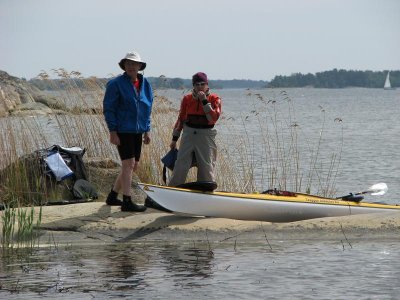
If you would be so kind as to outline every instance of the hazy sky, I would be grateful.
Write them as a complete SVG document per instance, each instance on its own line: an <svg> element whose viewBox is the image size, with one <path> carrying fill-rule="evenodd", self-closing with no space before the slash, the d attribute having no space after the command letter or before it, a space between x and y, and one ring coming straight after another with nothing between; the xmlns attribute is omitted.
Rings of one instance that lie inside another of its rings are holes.
<svg viewBox="0 0 400 300"><path fill-rule="evenodd" d="M107 77L121 72L117 63L129 50L137 50L148 64L144 75L189 78L197 71L204 71L213 79L241 79L270 80L276 75L289 75L296 72L312 73L334 69L373 70L400 70L400 0L204 0L200 1L176 0L0 0L0 69L18 77L33 78L43 70L50 72L52 68L64 68L69 71L79 71L85 76Z"/></svg>

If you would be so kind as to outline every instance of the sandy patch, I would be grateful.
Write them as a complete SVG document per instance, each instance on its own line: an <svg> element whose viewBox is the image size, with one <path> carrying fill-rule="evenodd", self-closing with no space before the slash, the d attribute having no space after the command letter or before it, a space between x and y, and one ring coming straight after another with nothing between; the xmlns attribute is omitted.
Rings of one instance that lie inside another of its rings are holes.
<svg viewBox="0 0 400 300"><path fill-rule="evenodd" d="M57 206L47 206L42 208L41 241L52 240L53 243L62 244L97 243L130 242L157 241L204 240L223 241L281 239L337 239L384 238L394 238L398 236L400 225L400 212L393 212L307 220L288 223L274 223L254 221L245 221L228 219L180 216L149 209L143 213L131 213L121 212L119 207L110 207L101 202ZM36 213L40 210L36 207Z"/></svg>

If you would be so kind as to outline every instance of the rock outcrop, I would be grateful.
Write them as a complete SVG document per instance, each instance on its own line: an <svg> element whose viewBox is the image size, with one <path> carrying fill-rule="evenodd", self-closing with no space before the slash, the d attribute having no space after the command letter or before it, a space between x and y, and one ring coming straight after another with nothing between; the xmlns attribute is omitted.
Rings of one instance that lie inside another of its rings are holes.
<svg viewBox="0 0 400 300"><path fill-rule="evenodd" d="M45 95L36 87L26 81L10 75L5 72L0 70L0 117L4 117L10 115L18 115L22 116L28 114L41 114L58 113L67 111L66 106L55 98Z"/></svg>
<svg viewBox="0 0 400 300"><path fill-rule="evenodd" d="M62 201L69 202L77 201L72 193L72 189L74 182L74 178L67 178L58 183L49 173L45 171L44 166L41 162L41 149L22 157L17 160L4 169L0 171L0 203L12 205L14 200L18 199L20 205L44 205ZM85 158L84 162L89 182L91 183L96 190L99 198L103 200L109 192L120 171L120 163L108 158L93 157L89 158ZM139 178L135 175L132 182L132 192L134 197L138 192L134 187L134 183L139 181Z"/></svg>
<svg viewBox="0 0 400 300"><path fill-rule="evenodd" d="M16 77L11 76L7 73L3 71L0 71L0 117L7 116L11 110L15 109L19 105L24 104L31 103L35 102L33 95L40 91L25 81Z"/></svg>

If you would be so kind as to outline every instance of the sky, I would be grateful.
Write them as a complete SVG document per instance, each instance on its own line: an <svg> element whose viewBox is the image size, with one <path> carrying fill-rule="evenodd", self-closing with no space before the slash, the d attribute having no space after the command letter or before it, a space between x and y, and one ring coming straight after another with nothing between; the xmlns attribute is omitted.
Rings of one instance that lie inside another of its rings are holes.
<svg viewBox="0 0 400 300"><path fill-rule="evenodd" d="M79 71L84 76L108 77L122 73L117 64L128 52L136 50L147 63L145 76L159 76L189 78L198 71L207 72L209 79L234 79L271 80L277 75L289 75L293 73L313 73L335 69L384 71L382 70L400 70L400 0L204 0L200 1L178 0L0 0L0 69L14 76L29 79L37 76L42 70L52 75L52 69L64 68L68 71Z"/></svg>

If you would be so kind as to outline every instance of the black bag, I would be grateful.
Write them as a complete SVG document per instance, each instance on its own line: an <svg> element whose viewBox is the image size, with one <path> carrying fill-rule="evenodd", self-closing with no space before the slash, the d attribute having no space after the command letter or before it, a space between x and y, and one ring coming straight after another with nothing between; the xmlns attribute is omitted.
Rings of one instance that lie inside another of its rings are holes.
<svg viewBox="0 0 400 300"><path fill-rule="evenodd" d="M73 150L75 148L66 148L58 145L54 145L46 149L44 149L47 153L51 153L58 152L62 157L69 168L73 171L75 180L82 179L88 180L87 172L86 168L83 162L83 156L86 151L85 149L77 148Z"/></svg>
<svg viewBox="0 0 400 300"><path fill-rule="evenodd" d="M74 184L72 191L73 194L76 199L96 199L98 198L98 194L94 186L88 181L84 179L78 179Z"/></svg>
<svg viewBox="0 0 400 300"><path fill-rule="evenodd" d="M171 149L162 159L161 157L161 161L163 164L162 178L165 184L166 184L167 180L167 168L173 171L178 154L178 150L176 147L175 149ZM194 151L192 154L192 162L191 167L193 167L197 166L197 163Z"/></svg>
<svg viewBox="0 0 400 300"><path fill-rule="evenodd" d="M94 186L88 181L88 177L86 168L83 161L83 155L85 154L86 150L78 147L68 148L57 145L54 145L48 148L36 151L40 159L40 163L42 167L43 173L55 179L55 177L52 171L46 163L45 158L52 154L56 152L60 154L62 158L68 167L72 170L73 174L71 177L73 186L69 189L75 199L98 199L98 194Z"/></svg>

